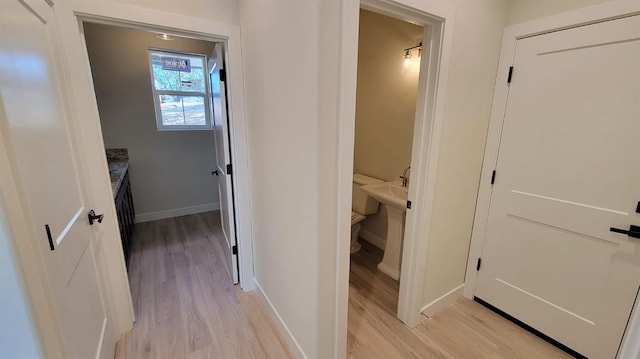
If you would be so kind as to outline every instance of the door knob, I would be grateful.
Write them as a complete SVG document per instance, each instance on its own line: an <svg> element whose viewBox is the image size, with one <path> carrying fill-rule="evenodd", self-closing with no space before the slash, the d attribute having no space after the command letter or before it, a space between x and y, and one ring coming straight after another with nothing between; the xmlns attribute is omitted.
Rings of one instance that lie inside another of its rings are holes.
<svg viewBox="0 0 640 359"><path fill-rule="evenodd" d="M103 222L104 214L102 214L96 215L93 209L88 213L89 224L92 225L95 223L93 222L97 220L98 224L99 223Z"/></svg>
<svg viewBox="0 0 640 359"><path fill-rule="evenodd" d="M640 238L640 226L630 225L630 229L628 230L621 229L613 227L609 228L611 232L619 233L628 235L630 237L636 238Z"/></svg>
<svg viewBox="0 0 640 359"><path fill-rule="evenodd" d="M210 173L213 175L214 175L218 176L220 172L219 171L217 168L216 170Z"/></svg>

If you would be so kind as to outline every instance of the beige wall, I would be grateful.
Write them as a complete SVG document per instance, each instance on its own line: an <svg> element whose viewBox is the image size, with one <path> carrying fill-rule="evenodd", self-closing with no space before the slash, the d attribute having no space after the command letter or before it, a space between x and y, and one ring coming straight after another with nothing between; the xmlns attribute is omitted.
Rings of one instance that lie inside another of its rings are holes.
<svg viewBox="0 0 640 359"><path fill-rule="evenodd" d="M434 213L427 256L426 277L422 305L426 305L464 283L466 264L469 248L479 182L501 42L508 6L508 0L451 0L455 10L454 30L443 126L434 207Z"/></svg>
<svg viewBox="0 0 640 359"><path fill-rule="evenodd" d="M339 63L341 3L337 1L264 1L242 0L238 2L242 34L246 108L250 157L252 213L252 228L254 243L255 280L288 331L297 357L322 358L334 357L336 342L336 246L338 186L337 173ZM353 2L346 2L351 6L358 6ZM353 167L349 164L349 177ZM348 227L344 233L348 238Z"/></svg>
<svg viewBox="0 0 640 359"><path fill-rule="evenodd" d="M511 25L536 19L560 13L606 2L610 0L511 0L508 12L507 21L507 25Z"/></svg>
<svg viewBox="0 0 640 359"><path fill-rule="evenodd" d="M415 46L422 41L424 27L365 10L361 10L359 30L355 136L354 159L354 173L360 173L387 181L398 180L404 168L410 166L419 68L418 53L416 49L412 53L412 65L402 74L403 49ZM368 216L363 223L361 235L384 248L383 242L386 237L386 228L387 216L385 207L381 206L378 213Z"/></svg>
<svg viewBox="0 0 640 359"><path fill-rule="evenodd" d="M128 148L130 160L130 177L135 208L138 215L148 213L209 204L218 203L217 180L211 173L215 166L215 150L213 131L157 131L149 67L148 47L152 47L207 54L211 54L213 43L188 39L177 39L173 41L164 41L156 38L155 34L137 30L88 23L84 26L105 146L109 148Z"/></svg>
<svg viewBox="0 0 640 359"><path fill-rule="evenodd" d="M318 341L318 289L319 275L318 266L319 254L316 249L319 244L319 201L317 197L319 144L318 133L318 80L319 76L318 29L319 23L318 6L315 2L281 1L266 2L245 0L239 2L239 7L243 41L243 54L250 163L250 172L258 175L251 179L252 203L252 231L254 235L254 253L255 279L303 351L310 357L317 357L321 347Z"/></svg>
<svg viewBox="0 0 640 359"><path fill-rule="evenodd" d="M423 38L423 27L365 10L361 10L358 55L354 165L354 173L360 173L387 181L397 180L405 167L410 166L419 68L416 51L412 52L413 58L412 66L402 75L403 49L417 45Z"/></svg>

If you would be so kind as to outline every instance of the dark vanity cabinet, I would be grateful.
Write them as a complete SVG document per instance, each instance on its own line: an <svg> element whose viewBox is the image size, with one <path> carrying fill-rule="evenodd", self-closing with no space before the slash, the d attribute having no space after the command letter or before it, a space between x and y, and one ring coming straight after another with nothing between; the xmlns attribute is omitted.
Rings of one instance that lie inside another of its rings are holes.
<svg viewBox="0 0 640 359"><path fill-rule="evenodd" d="M126 171L124 177L118 190L114 197L115 197L115 206L117 213L118 221L124 254L125 260L128 266L134 222L135 218L135 214L128 171Z"/></svg>

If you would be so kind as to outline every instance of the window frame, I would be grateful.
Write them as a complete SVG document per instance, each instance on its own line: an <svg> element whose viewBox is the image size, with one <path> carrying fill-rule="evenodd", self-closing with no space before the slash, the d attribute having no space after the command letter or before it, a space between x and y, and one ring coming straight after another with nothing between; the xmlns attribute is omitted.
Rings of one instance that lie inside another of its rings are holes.
<svg viewBox="0 0 640 359"><path fill-rule="evenodd" d="M187 131L212 130L211 98L208 71L208 56L205 54L149 47L148 50L149 66L152 94L154 102L154 106L156 122L157 131ZM205 92L165 90L157 90L155 86L155 75L153 69L153 54L158 54L172 56L181 56L198 57L202 58L203 66ZM161 95L199 97L203 97L205 117L205 125L164 125L162 118L162 113L161 102L159 99Z"/></svg>

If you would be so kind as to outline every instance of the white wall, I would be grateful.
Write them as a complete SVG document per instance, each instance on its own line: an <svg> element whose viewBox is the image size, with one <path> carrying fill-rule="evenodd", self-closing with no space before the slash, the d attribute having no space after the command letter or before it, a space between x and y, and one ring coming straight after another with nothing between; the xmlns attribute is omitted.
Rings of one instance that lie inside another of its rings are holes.
<svg viewBox="0 0 640 359"><path fill-rule="evenodd" d="M213 21L225 23L238 24L237 5L235 0L181 0L177 1L173 0L106 0L115 3L122 3L130 5L137 6L164 12L182 15L203 18Z"/></svg>
<svg viewBox="0 0 640 359"><path fill-rule="evenodd" d="M334 345L335 281L336 265L335 242L337 185L334 178L336 163L337 90L338 2L302 1L244 1L239 2L240 23L242 28L247 120L249 132L253 236L254 240L255 280L281 319L280 325L288 328L292 336L287 338L297 354L315 358L332 357Z"/></svg>
<svg viewBox="0 0 640 359"><path fill-rule="evenodd" d="M455 10L454 31L441 142L432 225L429 244L423 300L424 306L463 284L469 248L479 182L501 42L508 4L508 0L452 0Z"/></svg>
<svg viewBox="0 0 640 359"><path fill-rule="evenodd" d="M15 253L10 242L10 232L6 222L7 214L0 197L0 281L1 285L0 292L0 358L38 358L43 357L40 348L37 330L31 317L29 305L15 258Z"/></svg>
<svg viewBox="0 0 640 359"><path fill-rule="evenodd" d="M610 1L611 0L510 0L510 3L507 18L507 25L511 25L528 21L556 14L589 6L599 4Z"/></svg>
<svg viewBox="0 0 640 359"><path fill-rule="evenodd" d="M190 39L178 38L172 41L164 41L156 38L155 34L137 30L105 25L85 23L85 34L96 94L105 146L109 148L129 148L130 178L135 209L138 217L151 213L214 204L218 203L217 177L210 175L215 168L215 147L213 131L158 131L156 127L155 114L149 67L148 52L149 47L162 48L210 55L213 48L213 43Z"/></svg>

